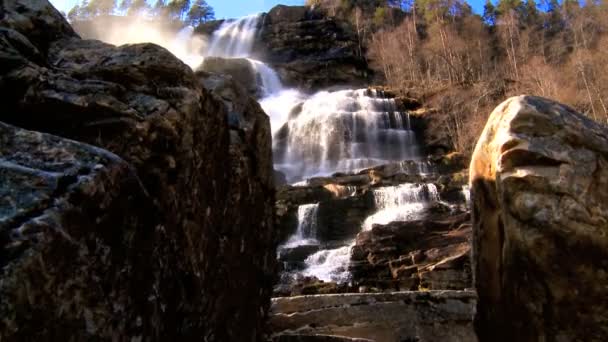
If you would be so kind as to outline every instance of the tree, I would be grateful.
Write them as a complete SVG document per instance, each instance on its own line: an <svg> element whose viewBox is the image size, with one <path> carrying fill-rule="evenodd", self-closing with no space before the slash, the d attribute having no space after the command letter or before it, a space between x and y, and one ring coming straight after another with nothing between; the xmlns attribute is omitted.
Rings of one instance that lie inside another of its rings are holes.
<svg viewBox="0 0 608 342"><path fill-rule="evenodd" d="M186 14L188 10L190 7L190 0L172 0L172 1L168 3L167 7L168 13L172 18L179 19L181 20Z"/></svg>
<svg viewBox="0 0 608 342"><path fill-rule="evenodd" d="M149 9L149 5L147 4L146 0L133 0L133 1L127 11L127 15L131 16L135 16L139 15L144 11Z"/></svg>
<svg viewBox="0 0 608 342"><path fill-rule="evenodd" d="M512 11L518 14L522 13L524 9L524 5L522 1L520 0L499 0L499 1L496 7L498 14L498 16L502 16L506 15L510 12Z"/></svg>
<svg viewBox="0 0 608 342"><path fill-rule="evenodd" d="M214 19L214 11L212 7L204 0L196 0L192 6L187 14L187 22L192 26L196 26L203 22L208 21Z"/></svg>
<svg viewBox="0 0 608 342"><path fill-rule="evenodd" d="M492 3L491 0L486 0L484 7L483 19L485 23L492 26L495 25L497 12L495 7Z"/></svg>
<svg viewBox="0 0 608 342"><path fill-rule="evenodd" d="M535 0L527 0L524 7L524 22L529 26L534 26L538 23L539 19L539 15L537 7Z"/></svg>
<svg viewBox="0 0 608 342"><path fill-rule="evenodd" d="M167 5L165 0L157 0L152 9L154 15L158 17L163 17L163 18L168 16L168 10Z"/></svg>
<svg viewBox="0 0 608 342"><path fill-rule="evenodd" d="M89 4L88 6L89 10L92 15L108 15L112 14L112 13L116 7L116 3L115 0L92 0Z"/></svg>
<svg viewBox="0 0 608 342"><path fill-rule="evenodd" d="M81 9L79 4L77 4L67 13L67 17L70 22L80 19L81 13Z"/></svg>
<svg viewBox="0 0 608 342"><path fill-rule="evenodd" d="M119 6L119 10L124 13L132 6L132 0L122 0Z"/></svg>

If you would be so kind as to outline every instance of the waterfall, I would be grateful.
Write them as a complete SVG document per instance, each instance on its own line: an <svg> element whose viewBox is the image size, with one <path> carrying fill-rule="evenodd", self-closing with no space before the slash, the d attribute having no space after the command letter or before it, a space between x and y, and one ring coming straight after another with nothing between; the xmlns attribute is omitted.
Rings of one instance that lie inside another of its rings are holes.
<svg viewBox="0 0 608 342"><path fill-rule="evenodd" d="M258 27L259 20L261 16L256 14L237 19L239 20L225 22L213 33L207 55L212 56L228 58L244 58L249 57L254 43Z"/></svg>
<svg viewBox="0 0 608 342"><path fill-rule="evenodd" d="M319 244L316 237L318 223L318 203L301 205L298 208L298 216L297 214L298 224L296 232L289 240L281 247L286 248L292 248L303 245Z"/></svg>
<svg viewBox="0 0 608 342"><path fill-rule="evenodd" d="M370 230L374 224L386 224L396 221L406 221L416 219L426 206L431 203L440 201L436 186L432 183L426 184L413 184L407 183L396 186L384 187L373 190L374 201L377 212L370 216L364 221L363 230Z"/></svg>
<svg viewBox="0 0 608 342"><path fill-rule="evenodd" d="M257 76L257 82L259 87L262 91L263 97L271 96L273 94L280 92L283 88L282 84L278 75L274 70L267 65L259 61L247 58L252 66L252 68Z"/></svg>
<svg viewBox="0 0 608 342"><path fill-rule="evenodd" d="M305 260L306 268L303 272L303 275L308 276L313 276L324 281L334 281L338 283L346 283L350 278L350 273L348 269L348 266L350 262L350 253L353 243L346 246L334 249L327 249L319 251L311 255Z"/></svg>
<svg viewBox="0 0 608 342"><path fill-rule="evenodd" d="M394 99L384 97L366 89L359 90L323 91L315 94L303 102L300 110L290 112L286 125L279 132L284 131L284 136L275 136L276 143L274 147L276 168L286 174L288 181L293 182L310 177L330 174L338 171L343 172L354 171L390 162L417 158L419 154L414 132L409 127L409 114L397 111Z"/></svg>

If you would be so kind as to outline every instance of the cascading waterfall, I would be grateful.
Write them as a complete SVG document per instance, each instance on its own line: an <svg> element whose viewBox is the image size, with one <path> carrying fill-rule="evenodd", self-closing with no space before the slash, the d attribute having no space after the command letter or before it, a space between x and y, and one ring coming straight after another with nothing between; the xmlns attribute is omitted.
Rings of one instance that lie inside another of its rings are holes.
<svg viewBox="0 0 608 342"><path fill-rule="evenodd" d="M370 230L374 224L385 224L396 221L404 221L416 219L430 203L441 201L435 184L413 184L407 183L396 186L378 188L373 190L376 212L367 218L363 224L363 230ZM323 281L332 281L340 283L348 282L350 278L349 266L351 249L354 245L354 241L350 241L347 246L334 249L321 250L310 256L305 260L306 268L302 273L307 276L314 276Z"/></svg>
<svg viewBox="0 0 608 342"><path fill-rule="evenodd" d="M298 208L298 224L296 232L281 248L293 248L298 246L318 244L316 237L318 213L318 203L301 205Z"/></svg>
<svg viewBox="0 0 608 342"><path fill-rule="evenodd" d="M344 90L331 92L323 91L315 94L303 102L300 109L296 107L289 115L288 121L282 129L275 134L274 151L276 168L287 175L288 182L295 182L310 177L330 174L338 171L345 172L354 171L390 162L418 158L419 152L414 133L409 124L409 114L397 111L394 99L388 98L372 90L361 89L357 90Z"/></svg>
<svg viewBox="0 0 608 342"><path fill-rule="evenodd" d="M373 191L374 200L377 212L370 216L364 221L363 230L370 230L374 224L386 224L396 221L405 221L417 219L419 215L429 203L438 202L440 201L437 189L434 184L413 184L408 183L395 186L378 188Z"/></svg>
<svg viewBox="0 0 608 342"><path fill-rule="evenodd" d="M322 91L312 95L307 95L295 89L284 89L276 72L263 62L251 59L251 52L258 29L260 16L255 15L222 24L214 33L206 55L227 58L248 58L255 73L261 93L260 105L270 117L273 137L273 153L276 169L284 173L290 183L300 182L314 176L327 175L337 172L352 172L362 169L392 162L402 162L401 167L411 173L428 173L427 166L419 163L403 163L404 160L417 160L420 155L414 132L411 130L409 114L398 110L394 99L388 97L382 92L369 89ZM399 186L379 188L373 191L376 213L366 219L362 229L370 229L373 224L412 218L430 202L438 200L437 189L431 184L420 185L407 184ZM307 276L313 276L325 281L347 282L351 278L348 268L353 239L331 249L326 248L308 256L304 262L305 268L298 273ZM301 246L322 246L316 235L318 228L318 203L299 205L297 213L298 223L296 232L279 249L292 249Z"/></svg>
<svg viewBox="0 0 608 342"><path fill-rule="evenodd" d="M333 281L339 283L344 283L350 281L350 273L348 267L350 260L350 254L353 243L348 244L350 245L334 249L327 249L319 251L309 256L305 261L306 267L302 274L306 276L313 276L324 281Z"/></svg>
<svg viewBox="0 0 608 342"><path fill-rule="evenodd" d="M206 56L220 57L225 58L244 58L248 60L256 77L258 85L261 90L261 97L267 97L279 92L283 89L279 76L275 71L263 62L250 58L252 50L260 24L261 15L256 14L233 21L224 22L213 34L211 40Z"/></svg>
<svg viewBox="0 0 608 342"><path fill-rule="evenodd" d="M260 15L256 14L241 18L237 20L224 22L213 34L207 53L208 56L212 56L228 58L245 58L249 57L253 46L258 29Z"/></svg>

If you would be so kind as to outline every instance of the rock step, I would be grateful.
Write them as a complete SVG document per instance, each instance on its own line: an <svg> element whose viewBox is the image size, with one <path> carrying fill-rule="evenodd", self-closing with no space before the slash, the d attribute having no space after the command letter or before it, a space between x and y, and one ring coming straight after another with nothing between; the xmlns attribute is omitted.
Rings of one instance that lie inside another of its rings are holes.
<svg viewBox="0 0 608 342"><path fill-rule="evenodd" d="M477 297L474 291L412 291L410 292L318 295L274 298L272 302L270 322L271 329L276 336L287 334L319 334L344 336L354 338L370 339L377 342L424 341L466 342L477 341L473 326Z"/></svg>
<svg viewBox="0 0 608 342"><path fill-rule="evenodd" d="M310 335L292 334L294 335L287 334L285 335L279 335L272 338L271 342L374 342L373 340L356 338L352 338L343 336L329 335L317 335L319 334Z"/></svg>

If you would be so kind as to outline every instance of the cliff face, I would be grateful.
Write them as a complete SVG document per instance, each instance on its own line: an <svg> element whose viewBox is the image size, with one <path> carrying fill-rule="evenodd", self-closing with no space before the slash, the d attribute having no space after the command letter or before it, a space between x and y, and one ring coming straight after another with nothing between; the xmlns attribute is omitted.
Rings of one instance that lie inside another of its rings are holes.
<svg viewBox="0 0 608 342"><path fill-rule="evenodd" d="M0 230L4 260L0 281L0 335L8 340L25 338L127 340L140 337L145 340L202 339L213 341L251 341L261 337L275 270L275 240L273 228L273 193L270 130L268 118L254 100L222 98L205 74L197 74L163 48L148 43L116 47L97 41L81 40L48 1L9 0L2 3L0 22L0 91L3 95L0 121L26 129L3 125L0 172L11 177L3 177ZM241 93L237 85L228 85L222 92ZM27 130L36 130L58 136L35 133Z"/></svg>
<svg viewBox="0 0 608 342"><path fill-rule="evenodd" d="M282 78L288 85L297 86L307 89L316 89L342 85L367 85L370 72L360 50L360 45L354 28L349 22L326 16L319 12L303 6L286 6L280 5L273 8L265 17L261 28L260 37L256 44L256 50L260 57L277 69Z"/></svg>

